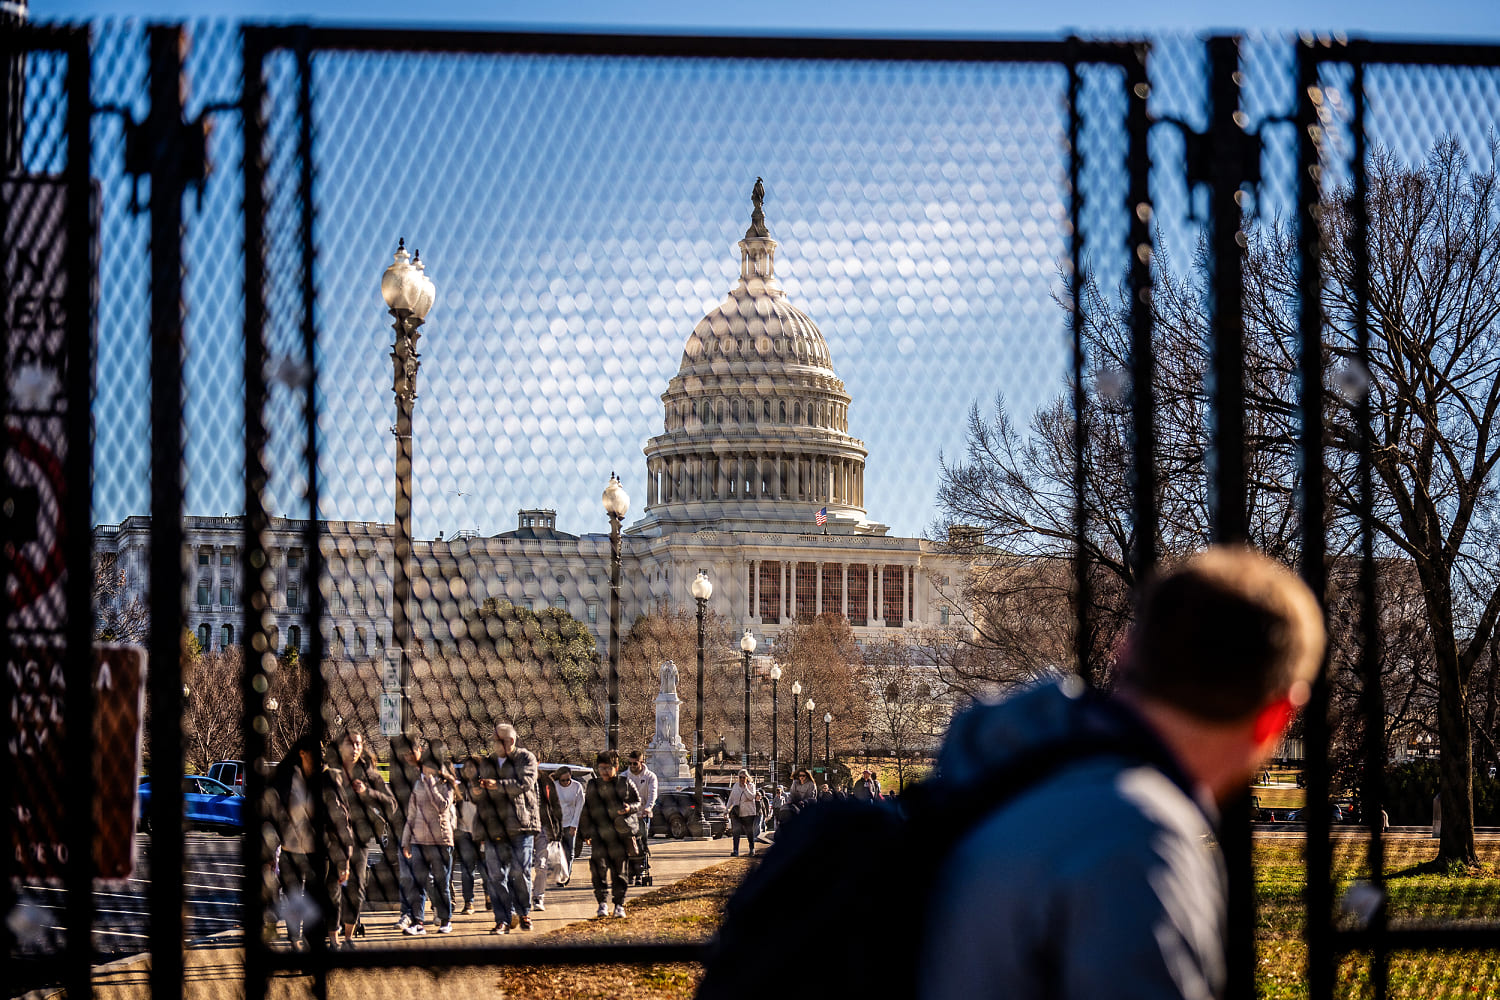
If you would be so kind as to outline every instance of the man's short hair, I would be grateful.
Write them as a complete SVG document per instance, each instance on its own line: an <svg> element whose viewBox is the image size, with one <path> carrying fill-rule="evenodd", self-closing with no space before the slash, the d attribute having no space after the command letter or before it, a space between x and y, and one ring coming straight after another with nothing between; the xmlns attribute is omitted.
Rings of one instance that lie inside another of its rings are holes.
<svg viewBox="0 0 1500 1000"><path fill-rule="evenodd" d="M506 738L514 740L518 738L516 730L514 726L507 722L499 722L494 727L494 733L497 738Z"/></svg>
<svg viewBox="0 0 1500 1000"><path fill-rule="evenodd" d="M628 759L632 763L641 761L642 755L639 750L634 750L629 752Z"/></svg>
<svg viewBox="0 0 1500 1000"><path fill-rule="evenodd" d="M1311 682L1322 661L1326 637L1320 608L1308 587L1284 566L1247 547L1213 546L1151 581L1144 591L1122 674L1123 685L1210 722L1227 722L1245 719L1277 698L1287 695L1298 682Z"/></svg>
<svg viewBox="0 0 1500 1000"><path fill-rule="evenodd" d="M558 768L553 772L552 777L556 778L565 777L563 776L571 777L571 768L565 765Z"/></svg>
<svg viewBox="0 0 1500 1000"><path fill-rule="evenodd" d="M598 752L596 756L596 764L608 764L618 769L619 763L619 755L617 751L613 750L604 750Z"/></svg>

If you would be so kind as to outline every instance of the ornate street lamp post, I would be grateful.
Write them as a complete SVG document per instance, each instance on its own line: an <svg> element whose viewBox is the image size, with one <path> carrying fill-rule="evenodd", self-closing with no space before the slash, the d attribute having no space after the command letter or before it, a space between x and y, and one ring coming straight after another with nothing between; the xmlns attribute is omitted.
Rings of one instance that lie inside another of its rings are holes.
<svg viewBox="0 0 1500 1000"><path fill-rule="evenodd" d="M833 718L831 714L826 712L824 717L825 729L825 774L831 766L830 741L830 729Z"/></svg>
<svg viewBox="0 0 1500 1000"><path fill-rule="evenodd" d="M802 685L800 680L794 680L792 687L793 700L792 711L794 726L793 759L791 763L791 769L794 775L799 765L800 757L800 716L798 710L798 704L802 691Z"/></svg>
<svg viewBox="0 0 1500 1000"><path fill-rule="evenodd" d="M815 761L814 738L814 722L812 713L815 707L815 702L810 696L806 702L806 708L808 720L807 726L808 734L808 765L810 770L814 765Z"/></svg>
<svg viewBox="0 0 1500 1000"><path fill-rule="evenodd" d="M392 639L400 657L400 729L405 733L414 725L410 700L410 596L413 567L412 546L412 424L420 357L416 349L420 329L435 298L435 285L426 276L419 252L410 258L401 239L392 264L382 273L381 293L392 319L395 336L390 356L393 363L393 392L396 404L395 527L392 609Z"/></svg>
<svg viewBox="0 0 1500 1000"><path fill-rule="evenodd" d="M610 521L610 620L608 646L607 704L607 749L618 750L619 736L619 671L621 560L621 524L629 509L629 497L618 479L612 471L610 479L602 495L603 504Z"/></svg>
<svg viewBox="0 0 1500 1000"><path fill-rule="evenodd" d="M706 606L714 588L704 570L701 569L691 585L691 593L697 604L697 666L696 699L695 770L695 794L696 814L702 824L703 810L703 768L704 746L703 738L705 651L705 618Z"/></svg>
<svg viewBox="0 0 1500 1000"><path fill-rule="evenodd" d="M779 783L779 683L782 673L781 667L774 662L769 672L772 683L773 701L772 746L771 757L771 783L774 789Z"/></svg>
<svg viewBox="0 0 1500 1000"><path fill-rule="evenodd" d="M757 644L751 630L747 627L740 642L744 666L744 743L742 753L742 766L748 770L750 765L751 717L751 658Z"/></svg>

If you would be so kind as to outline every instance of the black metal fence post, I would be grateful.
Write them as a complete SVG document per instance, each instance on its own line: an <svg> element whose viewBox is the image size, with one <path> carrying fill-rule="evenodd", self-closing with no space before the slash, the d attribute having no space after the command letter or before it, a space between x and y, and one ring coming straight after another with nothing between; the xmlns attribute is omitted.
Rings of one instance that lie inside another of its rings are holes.
<svg viewBox="0 0 1500 1000"><path fill-rule="evenodd" d="M1216 35L1207 41L1210 102L1204 177L1208 182L1210 210L1208 223L1211 356L1209 372L1211 435L1209 498L1211 537L1218 545L1247 542L1244 352L1243 316L1244 288L1242 257L1246 244L1241 203L1246 182L1259 173L1248 161L1260 153L1246 134L1240 98L1240 38ZM1228 998L1237 1000L1255 997L1255 892L1250 797L1248 789L1224 805L1219 832L1228 874L1228 906L1225 942Z"/></svg>
<svg viewBox="0 0 1500 1000"><path fill-rule="evenodd" d="M152 499L150 588L151 604L149 689L151 701L150 897L151 993L157 997L181 996L184 972L184 886L179 874L184 868L184 799L180 778L184 760L182 647L185 624L183 591L182 464L183 261L181 249L183 177L182 80L183 28L157 24L149 29L149 116L145 125L151 156L150 230L151 246L151 453Z"/></svg>
<svg viewBox="0 0 1500 1000"><path fill-rule="evenodd" d="M93 636L91 514L92 457L91 422L93 299L91 179L90 174L91 73L88 31L69 35L67 65L66 261L67 285L66 349L67 441L65 480L68 485L58 539L66 558L66 691L67 775L95 774L96 708L92 643ZM71 994L87 997L92 987L95 853L95 790L90 781L67 781L66 802L68 857L65 872L67 891L67 983Z"/></svg>
<svg viewBox="0 0 1500 1000"><path fill-rule="evenodd" d="M1314 99L1319 87L1320 54L1318 41L1303 41L1297 48L1297 225L1299 252L1299 389L1302 546L1301 575L1326 612L1325 514L1323 442L1324 430L1321 197L1322 132ZM1306 847L1305 932L1308 950L1308 988L1314 1000L1333 996L1335 963L1331 937L1332 895L1328 810L1329 686L1326 655L1305 711L1306 795Z"/></svg>

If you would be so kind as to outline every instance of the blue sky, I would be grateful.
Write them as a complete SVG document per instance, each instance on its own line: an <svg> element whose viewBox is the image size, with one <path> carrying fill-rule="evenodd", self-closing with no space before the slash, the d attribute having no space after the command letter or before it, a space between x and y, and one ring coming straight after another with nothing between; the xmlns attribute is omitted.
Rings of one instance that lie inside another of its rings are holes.
<svg viewBox="0 0 1500 1000"><path fill-rule="evenodd" d="M416 532L509 529L520 506L556 506L564 531L601 530L598 494L610 470L620 471L638 514L645 498L642 444L661 427L660 399L692 326L732 285L754 177L766 176L768 224L782 245L777 265L792 299L820 325L853 400L850 430L871 448L865 491L870 515L902 534L920 533L931 519L939 456L962 448L964 410L1003 391L1020 419L1061 391L1067 341L1059 294L1063 77L1051 69L531 59L494 60L320 55L314 63L323 517L389 519L391 466L388 324L376 289L398 234L423 251L439 295L425 331L416 432ZM1153 111L1192 118L1199 112L1198 49L1188 32L1224 26L1196 5L1141 2L1121 24L1118 4L987 5L950 3L762 4L753 9L681 4L434 4L130 3L37 3L33 17L199 17L658 30L1020 34L1166 32ZM210 179L202 211L189 212L188 511L212 514L238 511L237 174L225 168ZM146 509L144 399L130 373L142 357L138 282L122 278L142 258L143 225L123 211L123 187L106 166L100 360L98 520L110 521ZM1242 27L1271 31L1296 25L1455 38L1500 37L1500 5L1458 2L1419 12L1410 4L1268 4L1244 8ZM1089 260L1104 274L1121 272L1122 230L1115 212L1122 190L1114 81L1102 73L1085 82ZM1157 133L1156 220L1177 248L1195 238L1172 140ZM299 514L298 420L284 403L273 411L271 507ZM194 44L193 99L233 96L230 34ZM286 92L272 72L272 214L287 207ZM292 349L296 305L273 273L273 351ZM1289 103L1284 77L1266 71L1246 99L1272 115ZM1398 93L1393 127L1416 156L1431 136L1402 115ZM1289 189L1285 158L1268 157L1267 208ZM215 160L238 163L238 128L215 131ZM121 58L101 88L138 80L139 65ZM407 143L391 144L391 111L419 126ZM291 219L276 217L273 256L293 246ZM1264 45L1249 60L1273 71L1281 57ZM1490 79L1477 108L1500 107Z"/></svg>
<svg viewBox="0 0 1500 1000"><path fill-rule="evenodd" d="M590 26L664 30L822 31L1012 33L1028 32L1195 31L1218 28L1338 30L1382 34L1398 33L1471 40L1500 38L1500 6L1489 0L1446 0L1440 3L1412 3L1407 0L1258 0L1254 3L1231 5L1175 0L1141 0L1124 6L1114 0L1053 0L1047 3L1007 3L978 0L931 0L917 5L904 0L766 0L753 4L715 4L692 0L621 3L616 0L581 0L549 3L440 0L418 4L405 0L364 0L358 3L316 0L32 0L35 18L129 15L172 17L236 16L267 20Z"/></svg>

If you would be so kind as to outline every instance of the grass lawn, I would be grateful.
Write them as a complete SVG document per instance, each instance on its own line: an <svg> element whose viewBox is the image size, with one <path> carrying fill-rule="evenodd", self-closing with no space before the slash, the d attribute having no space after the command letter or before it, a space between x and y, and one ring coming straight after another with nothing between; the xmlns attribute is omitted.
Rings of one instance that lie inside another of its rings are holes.
<svg viewBox="0 0 1500 1000"><path fill-rule="evenodd" d="M1301 841L1260 839L1255 848L1259 901L1260 994L1268 1000L1291 1000L1308 996L1304 973L1306 950L1302 940L1304 870ZM1435 854L1435 844L1425 840L1393 840L1386 843L1387 888L1392 920L1500 920L1500 843L1481 842L1479 852L1488 869L1476 874L1444 875L1430 872L1424 864ZM1500 997L1500 955L1500 951L1479 953L1443 952L1393 954L1390 961L1388 996L1395 998ZM1335 843L1336 900L1355 881L1367 875L1364 841L1351 839ZM1351 997L1368 996L1368 960L1360 956L1344 960L1338 971L1338 994Z"/></svg>
<svg viewBox="0 0 1500 1000"><path fill-rule="evenodd" d="M1258 786L1251 789L1251 794L1259 799L1259 803L1262 808L1287 809L1301 809L1305 803L1305 790L1292 786Z"/></svg>

